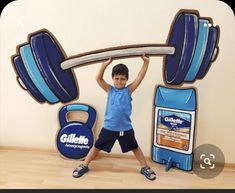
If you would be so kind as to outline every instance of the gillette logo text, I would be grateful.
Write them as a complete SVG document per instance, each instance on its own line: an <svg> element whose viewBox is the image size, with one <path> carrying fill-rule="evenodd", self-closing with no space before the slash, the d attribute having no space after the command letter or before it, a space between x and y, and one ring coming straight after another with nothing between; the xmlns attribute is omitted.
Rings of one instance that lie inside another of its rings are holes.
<svg viewBox="0 0 235 193"><path fill-rule="evenodd" d="M82 144L87 145L89 141L88 138L84 137L86 136L81 136L77 137L76 134L72 134L66 135L68 134L63 134L60 138L61 143L69 143L78 144Z"/></svg>
<svg viewBox="0 0 235 193"><path fill-rule="evenodd" d="M166 117L163 119L167 122L175 123L178 124L182 124L183 122L183 121L179 119L175 119L171 117L172 118Z"/></svg>

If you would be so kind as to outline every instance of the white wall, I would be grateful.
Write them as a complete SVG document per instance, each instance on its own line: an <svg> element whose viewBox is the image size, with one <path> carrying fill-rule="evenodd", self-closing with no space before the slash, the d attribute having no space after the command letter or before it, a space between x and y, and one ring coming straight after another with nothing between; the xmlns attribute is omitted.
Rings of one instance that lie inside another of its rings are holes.
<svg viewBox="0 0 235 193"><path fill-rule="evenodd" d="M235 163L235 89L234 85L235 79L234 49L235 45L235 37L234 16L230 7L221 1L211 0L179 0L175 1L169 0L111 0L49 0L18 0L7 5L2 12L0 22L0 111L0 146L11 146L41 148L56 150L55 137L59 127L58 118L58 110L62 107L61 103L55 105L41 104L35 101L28 93L21 89L16 80L16 76L10 60L11 56L16 53L16 46L27 41L28 34L43 28L50 30L58 40L68 56L97 49L121 45L148 43L165 43L172 22L177 12L181 9L195 9L199 11L201 17L211 17L214 23L220 26L220 34L219 45L220 51L218 57L203 80L199 80L191 84L185 84L181 87L196 87L198 92L198 105L197 128L195 145L209 143L217 145L223 151L227 163ZM154 91L155 86L159 84L164 85L162 73L163 57L151 57L149 69L145 78L140 86L133 95L133 113L132 117L137 139L145 155L150 156L151 146L152 124L153 119L152 114ZM75 68L74 71L79 84L80 94L79 99L70 103L78 102L90 104L98 111L98 117L95 132L96 137L102 126L106 97L106 93L100 89L95 80L100 64L94 64L81 68ZM107 81L111 81L110 75L112 66L118 62L126 63L130 71L130 82L137 75L142 63L141 58L116 60L108 68L104 76ZM121 153L118 143L116 143L112 152Z"/></svg>

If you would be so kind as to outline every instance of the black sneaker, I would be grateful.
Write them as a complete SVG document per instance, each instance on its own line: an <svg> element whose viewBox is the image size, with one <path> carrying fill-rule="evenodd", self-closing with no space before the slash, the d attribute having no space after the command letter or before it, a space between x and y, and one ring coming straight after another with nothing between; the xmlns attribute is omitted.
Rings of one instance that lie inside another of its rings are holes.
<svg viewBox="0 0 235 193"><path fill-rule="evenodd" d="M88 166L82 165L84 164L80 164L73 172L73 177L76 178L80 177L84 174L89 171L89 170Z"/></svg>

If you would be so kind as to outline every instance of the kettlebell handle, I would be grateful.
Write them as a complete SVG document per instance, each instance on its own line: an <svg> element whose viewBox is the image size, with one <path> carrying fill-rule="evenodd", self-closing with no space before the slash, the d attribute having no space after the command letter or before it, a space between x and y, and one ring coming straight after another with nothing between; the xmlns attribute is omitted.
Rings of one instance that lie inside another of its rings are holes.
<svg viewBox="0 0 235 193"><path fill-rule="evenodd" d="M60 109L59 114L59 120L61 127L67 126L68 122L66 119L66 114L71 111L83 111L88 113L88 118L86 123L85 123L91 130L95 122L96 118L96 110L92 107L84 104L80 104L79 103L75 104L70 104L65 106Z"/></svg>

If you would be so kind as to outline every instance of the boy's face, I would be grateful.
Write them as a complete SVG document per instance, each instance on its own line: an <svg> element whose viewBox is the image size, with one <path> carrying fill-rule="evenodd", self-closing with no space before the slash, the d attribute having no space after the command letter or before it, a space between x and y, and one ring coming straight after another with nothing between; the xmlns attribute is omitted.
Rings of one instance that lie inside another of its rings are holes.
<svg viewBox="0 0 235 193"><path fill-rule="evenodd" d="M121 89L125 87L126 84L128 79L127 78L125 75L114 75L112 79L113 79L113 83L114 85L117 89Z"/></svg>

